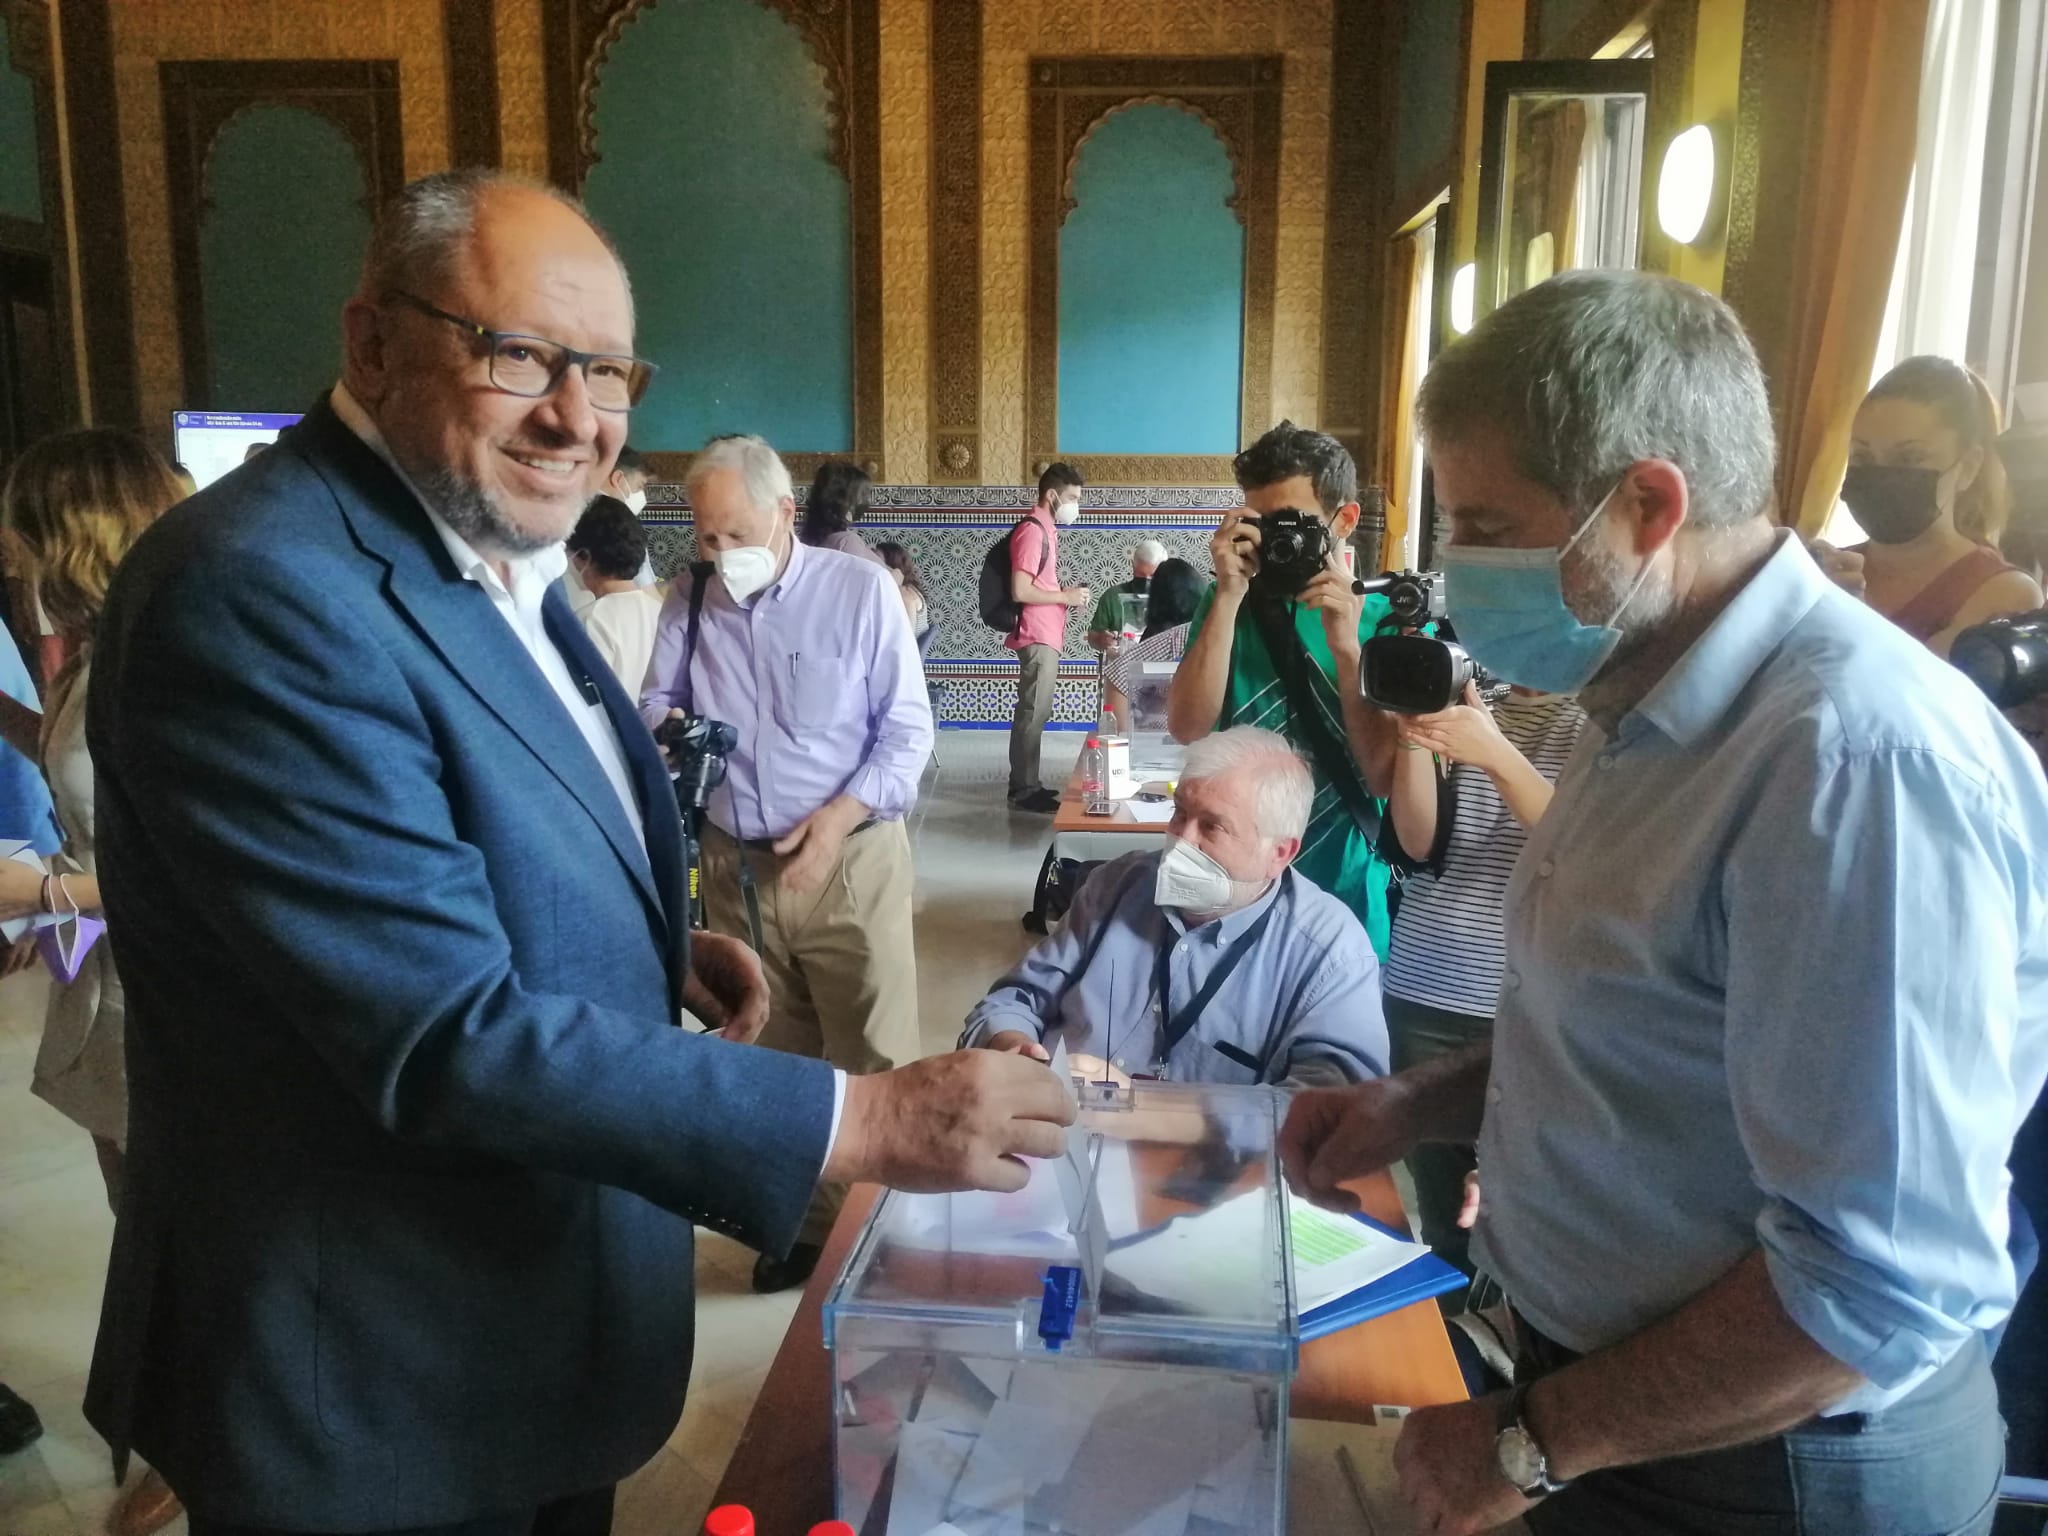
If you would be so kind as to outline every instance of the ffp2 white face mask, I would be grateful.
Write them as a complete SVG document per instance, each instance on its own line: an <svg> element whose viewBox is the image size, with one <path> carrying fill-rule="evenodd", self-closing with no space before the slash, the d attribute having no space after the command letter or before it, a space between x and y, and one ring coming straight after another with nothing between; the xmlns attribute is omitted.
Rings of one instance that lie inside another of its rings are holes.
<svg viewBox="0 0 2048 1536"><path fill-rule="evenodd" d="M1247 888L1260 886L1262 882L1241 882L1212 857L1198 847L1170 834L1155 877L1155 905L1203 915L1222 912L1238 906Z"/></svg>
<svg viewBox="0 0 2048 1536"><path fill-rule="evenodd" d="M731 598L736 602L742 602L771 583L776 575L778 561L774 550L764 546L742 546L720 551L715 560L717 571Z"/></svg>
<svg viewBox="0 0 2048 1536"><path fill-rule="evenodd" d="M622 498L624 504L637 516L642 514L647 504L647 495L644 488L635 491Z"/></svg>

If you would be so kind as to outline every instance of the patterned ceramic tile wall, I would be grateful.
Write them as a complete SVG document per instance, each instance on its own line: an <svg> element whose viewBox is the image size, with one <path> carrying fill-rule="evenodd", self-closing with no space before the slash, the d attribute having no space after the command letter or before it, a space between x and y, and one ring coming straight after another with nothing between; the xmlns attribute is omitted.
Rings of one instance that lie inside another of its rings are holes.
<svg viewBox="0 0 2048 1536"><path fill-rule="evenodd" d="M860 532L871 542L903 543L919 566L939 628L928 655L928 675L936 685L940 724L965 727L1007 725L1016 697L1016 663L1002 647L1000 635L981 624L976 600L983 555L1032 503L1034 491L1025 487L880 486ZM1060 576L1065 585L1087 584L1097 593L1129 577L1130 550L1142 539L1153 538L1206 573L1209 569L1207 542L1223 511L1240 504L1236 491L1201 488L1102 488L1085 490L1082 520L1060 533ZM1085 615L1072 618L1055 699L1055 726L1080 727L1094 721L1096 703L1096 660L1085 644ZM656 570L666 577L688 560L693 544L691 517L678 485L653 485L645 517Z"/></svg>

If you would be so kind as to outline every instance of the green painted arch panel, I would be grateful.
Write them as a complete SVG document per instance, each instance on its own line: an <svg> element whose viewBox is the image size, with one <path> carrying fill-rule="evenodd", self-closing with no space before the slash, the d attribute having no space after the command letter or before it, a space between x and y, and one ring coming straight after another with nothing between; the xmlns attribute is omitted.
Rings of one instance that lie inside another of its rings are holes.
<svg viewBox="0 0 2048 1536"><path fill-rule="evenodd" d="M1228 151L1212 127L1186 110L1160 103L1143 103L1119 110L1095 128L1080 150L1073 177L1074 207L1060 233L1059 263L1058 449L1071 454L1232 454L1238 449L1244 303L1244 229L1230 207L1235 178Z"/></svg>
<svg viewBox="0 0 2048 1536"><path fill-rule="evenodd" d="M5 11L0 9L0 214L37 224L43 221L38 128L33 82L9 66L11 42Z"/></svg>
<svg viewBox="0 0 2048 1536"><path fill-rule="evenodd" d="M354 288L370 227L364 174L356 151L340 127L320 114L294 106L266 103L239 113L220 129L208 159L198 248L207 343L208 405L218 410L302 411L340 375L340 309Z"/></svg>
<svg viewBox="0 0 2048 1536"><path fill-rule="evenodd" d="M634 415L633 441L645 448L692 449L717 432L754 431L788 451L845 451L853 446L854 357L850 187L831 157L834 108L823 68L786 17L758 0L656 0L629 21L602 66L593 107L599 158L585 179L584 201L620 246L635 290L639 350L664 370Z"/></svg>

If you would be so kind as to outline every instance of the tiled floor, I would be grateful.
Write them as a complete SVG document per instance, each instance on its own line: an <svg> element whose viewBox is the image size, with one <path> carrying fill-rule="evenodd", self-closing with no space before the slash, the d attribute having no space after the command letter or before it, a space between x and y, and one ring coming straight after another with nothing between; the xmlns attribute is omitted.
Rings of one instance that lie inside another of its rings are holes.
<svg viewBox="0 0 2048 1536"><path fill-rule="evenodd" d="M84 1536L100 1532L116 1499L106 1449L79 1410L95 1329L112 1224L89 1138L27 1092L46 990L39 970L0 983L0 1377L35 1404L47 1430L28 1451L0 1459L0 1536ZM1027 942L1019 923L1048 836L1046 819L1010 815L1003 806L1007 733L963 730L941 737L941 762L912 821L917 863L919 982L927 1050L950 1048L966 1011ZM621 1490L616 1529L620 1536L687 1536L698 1524L795 1306L795 1296L756 1298L747 1288L753 1253L715 1235L700 1232L697 1269L698 1349L687 1411L665 1450ZM1063 775L1078 737L1054 736L1046 753L1048 777Z"/></svg>

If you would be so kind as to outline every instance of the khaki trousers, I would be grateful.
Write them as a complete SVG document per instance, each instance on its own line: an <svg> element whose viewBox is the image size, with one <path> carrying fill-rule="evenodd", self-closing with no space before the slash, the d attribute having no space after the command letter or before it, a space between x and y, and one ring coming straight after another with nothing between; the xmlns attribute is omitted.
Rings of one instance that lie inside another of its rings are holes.
<svg viewBox="0 0 2048 1536"><path fill-rule="evenodd" d="M1041 759L1043 735L1052 714L1061 651L1048 645L1032 644L1018 650L1019 688L1011 726L1009 746L1010 767L1008 793L1013 797L1042 787Z"/></svg>
<svg viewBox="0 0 2048 1536"><path fill-rule="evenodd" d="M759 897L764 968L771 995L771 1015L759 1044L827 1062L856 1076L886 1071L919 1058L921 1048L912 919L913 873L908 839L902 821L879 822L850 836L820 889L802 894L785 892L779 879L786 859L760 846L746 849ZM711 929L751 941L740 883L739 847L730 836L707 824L703 836L702 859L707 918ZM845 1187L821 1185L799 1235L799 1242L823 1243L843 1201Z"/></svg>

